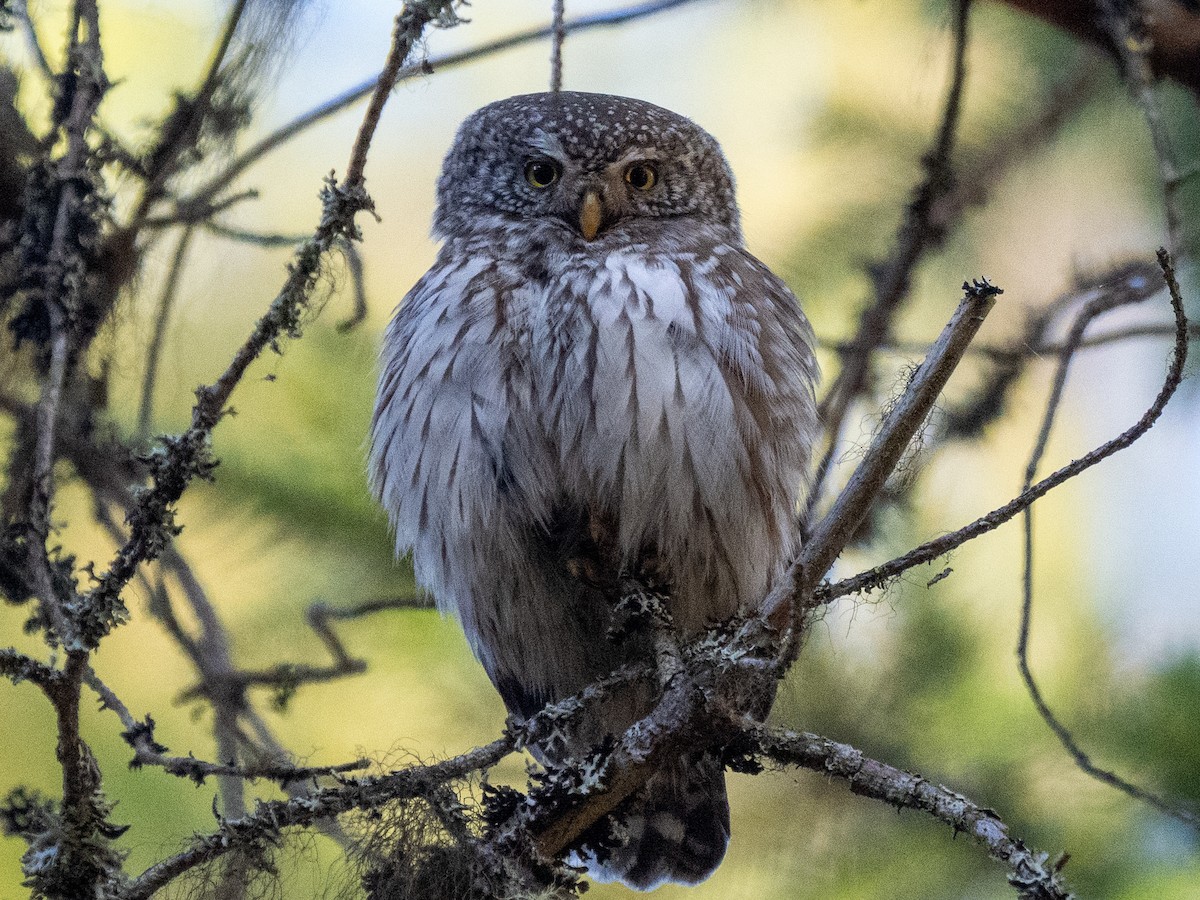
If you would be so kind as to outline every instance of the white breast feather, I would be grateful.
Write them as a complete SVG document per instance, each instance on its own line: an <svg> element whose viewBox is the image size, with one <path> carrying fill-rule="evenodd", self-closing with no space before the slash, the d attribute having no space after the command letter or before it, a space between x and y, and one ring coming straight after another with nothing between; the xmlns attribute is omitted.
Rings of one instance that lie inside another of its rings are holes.
<svg viewBox="0 0 1200 900"><path fill-rule="evenodd" d="M528 529L540 527L555 502L616 515L620 546L631 559L650 545L671 565L679 624L693 631L760 599L793 546L792 516L807 464L806 432L813 424L811 356L799 346L805 324L785 287L741 251L720 246L704 257L617 250L598 262L564 259L558 276L537 287L513 265L471 256L433 270L410 293L386 336L371 460L373 484L391 514L399 552L413 551L416 576L445 609L456 610L479 656L490 669L520 667L535 684L540 669L562 672L572 651L541 634L539 605L572 603L571 598L550 595L529 553ZM777 380L763 363L760 342L770 339L782 352ZM768 298L743 296L741 268L759 281ZM773 409L772 423L764 423L755 404ZM530 646L514 648L503 635L518 635Z"/></svg>

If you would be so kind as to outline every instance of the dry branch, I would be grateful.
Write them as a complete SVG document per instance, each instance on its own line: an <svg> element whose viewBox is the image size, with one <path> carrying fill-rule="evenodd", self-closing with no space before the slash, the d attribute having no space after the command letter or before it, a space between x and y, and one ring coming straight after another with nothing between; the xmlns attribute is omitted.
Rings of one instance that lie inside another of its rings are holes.
<svg viewBox="0 0 1200 900"><path fill-rule="evenodd" d="M932 540L899 557L865 572L817 589L815 597L822 604L850 594L878 589L909 569L936 559L972 539L993 530L1013 518L1046 493L1135 442L1153 426L1182 380L1189 335L1188 324L1176 286L1170 290L1171 307L1175 317L1175 339L1167 374L1158 395L1139 421L1120 435L1059 469L1036 483L1009 502L956 531ZM1159 250L1159 257L1169 284L1173 284L1174 276L1166 250Z"/></svg>
<svg viewBox="0 0 1200 900"><path fill-rule="evenodd" d="M799 650L805 616L810 608L818 582L846 546L869 511L915 435L925 421L941 391L1002 291L985 280L963 285L965 295L952 318L884 422L872 446L831 509L815 527L782 582L782 589L769 599L763 612L769 621L787 635L779 660L785 666L792 664Z"/></svg>
<svg viewBox="0 0 1200 900"><path fill-rule="evenodd" d="M1144 9L1148 40L1148 60L1155 74L1170 77L1200 96L1200 13L1194 5L1174 0L1141 0L1140 4ZM1053 24L1086 41L1103 47L1115 56L1121 52L1113 43L1112 33L1103 24L1107 0L1004 0L1010 5Z"/></svg>
<svg viewBox="0 0 1200 900"><path fill-rule="evenodd" d="M1023 900L1070 900L1073 896L1060 876L1061 862L1052 862L1047 854L1031 850L1023 842L1008 835L1008 828L994 811L981 807L959 794L916 775L869 758L856 748L816 735L758 727L753 735L758 751L777 763L802 767L846 780L852 792L896 807L923 811L950 825L954 832L966 834L983 845L991 856L1009 867L1008 879Z"/></svg>
<svg viewBox="0 0 1200 900"><path fill-rule="evenodd" d="M826 434L826 449L817 466L807 504L807 519L811 520L823 499L824 489L847 415L852 405L869 387L875 351L890 339L892 324L908 297L914 270L926 253L940 243L946 232L946 223L937 220L935 211L940 202L949 195L954 185L951 157L955 144L967 74L966 58L971 0L955 0L954 51L951 79L938 129L932 145L923 158L924 177L914 189L888 258L873 269L874 297L861 313L854 338L849 342L850 352L842 357L839 374L828 387L818 409Z"/></svg>
<svg viewBox="0 0 1200 900"><path fill-rule="evenodd" d="M1033 527L1032 506L1023 510L1023 558L1022 603L1017 657L1020 674L1039 714L1063 745L1079 768L1090 776L1194 828L1200 828L1200 816L1167 801L1153 792L1134 784L1115 772L1097 766L1068 729L1049 707L1029 665L1028 650L1031 633L1033 594ZM1099 297L1082 307L1065 341L1039 432L1026 469L1023 491L1029 490L1044 454L1063 394L1071 361L1082 341L1085 330L1096 317L1122 303L1120 295ZM1159 259L1173 307L1178 317L1182 308L1182 297L1167 251L1160 251ZM1186 331L1186 322L1176 320L1176 362L1181 370L1186 361L1187 343L1183 336Z"/></svg>

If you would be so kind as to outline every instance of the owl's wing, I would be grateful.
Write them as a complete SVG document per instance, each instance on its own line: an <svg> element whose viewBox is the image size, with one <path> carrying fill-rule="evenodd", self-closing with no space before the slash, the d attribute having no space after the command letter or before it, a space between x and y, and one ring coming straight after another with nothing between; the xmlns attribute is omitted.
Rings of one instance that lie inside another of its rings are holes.
<svg viewBox="0 0 1200 900"><path fill-rule="evenodd" d="M760 541L771 547L775 564L784 563L794 548L796 506L807 488L812 449L818 433L814 388L818 375L812 330L790 288L761 262L741 247L719 245L681 270L699 299L702 340L715 356L716 368L733 405L732 423L745 449L738 459L743 481L742 509L736 509L723 525L730 534L750 529L745 565L764 568L762 558L753 556L754 545ZM753 533L762 522L762 532Z"/></svg>
<svg viewBox="0 0 1200 900"><path fill-rule="evenodd" d="M794 294L780 278L745 249L725 246L714 253L719 262L706 276L708 291L728 300L728 307L710 323L713 342L723 369L739 382L742 395L759 428L760 435L772 444L772 449L788 461L784 464L806 469L817 426L814 388L820 374L814 352L815 335Z"/></svg>
<svg viewBox="0 0 1200 900"><path fill-rule="evenodd" d="M382 351L380 381L371 433L370 480L394 526L398 554L412 550L417 581L434 594L442 611L456 611L485 666L487 650L479 645L472 573L494 566L501 570L520 554L503 552L510 517L496 515L502 497L514 488L505 436L514 394L525 390L505 340L504 302L518 287L506 281L493 259L461 252L447 244L437 262L404 299L387 332Z"/></svg>

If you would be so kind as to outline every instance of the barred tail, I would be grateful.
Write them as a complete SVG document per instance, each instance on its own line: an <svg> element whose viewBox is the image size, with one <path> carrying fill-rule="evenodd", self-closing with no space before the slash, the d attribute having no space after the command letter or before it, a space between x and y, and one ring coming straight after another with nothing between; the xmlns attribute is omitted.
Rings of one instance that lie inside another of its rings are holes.
<svg viewBox="0 0 1200 900"><path fill-rule="evenodd" d="M614 850L602 865L591 864L591 874L600 881L620 881L635 889L647 891L669 882L693 885L708 878L724 858L730 834L729 809L721 760L710 754L685 756L652 776L642 791L633 798L624 819L628 840L625 845Z"/></svg>

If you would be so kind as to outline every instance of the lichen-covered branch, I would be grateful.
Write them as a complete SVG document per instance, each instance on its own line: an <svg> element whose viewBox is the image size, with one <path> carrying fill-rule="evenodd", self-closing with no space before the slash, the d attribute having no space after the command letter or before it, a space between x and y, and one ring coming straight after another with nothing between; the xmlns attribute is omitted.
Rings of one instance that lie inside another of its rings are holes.
<svg viewBox="0 0 1200 900"><path fill-rule="evenodd" d="M268 348L277 349L282 338L300 336L304 314L327 253L338 240L356 240L359 236L354 220L357 213L373 208L362 182L367 151L393 81L381 79L353 146L345 180L340 184L330 176L322 192L323 208L321 220L312 237L297 251L285 284L223 374L211 385L197 389L191 427L181 435L165 438L149 458L153 485L141 492L129 517L130 537L84 602L96 608L124 608L119 595L140 564L155 559L179 530L174 521L173 507L193 479L209 477L215 464L210 451L211 433L224 414L227 402L251 363ZM441 19L444 24L454 24L451 0L431 0L407 5L398 18L387 65L397 71L429 23Z"/></svg>
<svg viewBox="0 0 1200 900"><path fill-rule="evenodd" d="M1065 856L1054 862L1046 853L1033 850L1008 834L1008 828L994 811L980 806L960 794L917 775L867 757L859 749L817 735L759 727L752 732L753 743L762 755L779 764L806 768L846 781L853 793L886 803L897 808L922 811L948 824L956 834L965 834L983 845L991 857L1005 864L1009 870L1008 879L1022 900L1069 900L1074 896L1063 881L1060 871Z"/></svg>
<svg viewBox="0 0 1200 900"><path fill-rule="evenodd" d="M122 900L145 900L184 872L212 861L238 848L250 847L262 842L274 843L283 829L311 825L321 820L353 810L369 809L389 801L426 795L438 790L446 783L492 766L512 749L513 738L503 738L454 758L427 766L418 766L380 776L349 781L345 784L320 790L301 799L258 802L251 813L237 820L223 822L216 832L197 839L187 850L153 865L132 881L117 896Z"/></svg>

